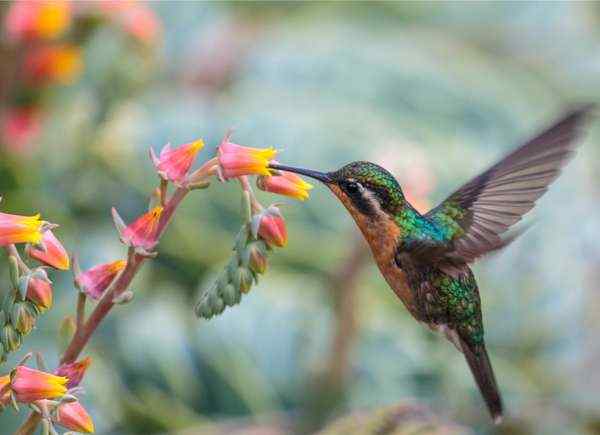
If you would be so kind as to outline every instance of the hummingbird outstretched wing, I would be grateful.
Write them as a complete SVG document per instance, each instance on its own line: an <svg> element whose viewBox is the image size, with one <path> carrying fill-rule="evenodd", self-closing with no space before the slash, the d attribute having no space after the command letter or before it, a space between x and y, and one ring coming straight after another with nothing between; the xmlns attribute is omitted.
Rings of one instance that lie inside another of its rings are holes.
<svg viewBox="0 0 600 435"><path fill-rule="evenodd" d="M451 250L443 256L469 263L485 254L498 249L512 241L515 237L501 238L504 233L534 207L536 200L546 192L549 185L558 177L561 169L574 155L582 125L592 109L592 104L571 111L549 128L509 154L496 164L458 189L439 205L424 215L447 231L451 240Z"/></svg>

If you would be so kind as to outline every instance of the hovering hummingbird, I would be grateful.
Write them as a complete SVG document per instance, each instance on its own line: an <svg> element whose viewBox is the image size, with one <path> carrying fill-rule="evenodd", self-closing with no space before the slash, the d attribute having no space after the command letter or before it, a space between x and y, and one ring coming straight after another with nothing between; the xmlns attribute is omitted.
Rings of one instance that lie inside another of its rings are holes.
<svg viewBox="0 0 600 435"><path fill-rule="evenodd" d="M345 206L356 222L368 243L383 277L416 320L443 334L463 353L493 419L498 424L503 416L503 404L485 344L480 298L477 282L469 265L484 255L505 247L521 233L506 231L534 207L535 201L545 193L550 183L557 178L562 167L573 157L582 125L593 107L587 106L571 111L549 128L512 152L487 170L465 184L429 212L422 215L407 201L398 182L387 170L371 162L359 161L348 164L334 172L323 172L274 164L269 165L272 169L293 172L313 178L325 184Z"/></svg>

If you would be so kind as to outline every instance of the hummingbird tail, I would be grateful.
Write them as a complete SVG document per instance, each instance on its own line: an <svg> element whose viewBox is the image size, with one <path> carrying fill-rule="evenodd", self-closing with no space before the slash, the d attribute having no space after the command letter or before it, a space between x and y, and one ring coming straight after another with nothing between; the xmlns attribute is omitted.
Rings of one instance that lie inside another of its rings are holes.
<svg viewBox="0 0 600 435"><path fill-rule="evenodd" d="M459 339L461 347L468 364L495 424L500 424L503 416L503 408L502 399L496 381L492 366L486 349L484 345L476 346L471 346L462 339Z"/></svg>

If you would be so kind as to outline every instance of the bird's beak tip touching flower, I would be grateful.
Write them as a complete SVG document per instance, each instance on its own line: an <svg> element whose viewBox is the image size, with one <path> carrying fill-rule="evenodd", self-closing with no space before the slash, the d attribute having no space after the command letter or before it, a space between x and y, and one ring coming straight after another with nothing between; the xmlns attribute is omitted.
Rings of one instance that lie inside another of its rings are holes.
<svg viewBox="0 0 600 435"><path fill-rule="evenodd" d="M282 170L270 176L262 176L257 179L257 184L258 188L264 191L282 195L304 201L309 198L309 190L313 189L314 186L304 180L299 176L291 172Z"/></svg>

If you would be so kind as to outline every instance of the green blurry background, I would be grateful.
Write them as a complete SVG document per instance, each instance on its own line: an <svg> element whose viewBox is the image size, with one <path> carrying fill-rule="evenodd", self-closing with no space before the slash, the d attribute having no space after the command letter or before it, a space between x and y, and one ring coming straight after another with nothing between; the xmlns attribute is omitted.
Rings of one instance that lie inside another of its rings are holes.
<svg viewBox="0 0 600 435"><path fill-rule="evenodd" d="M0 190L4 198L3 211L22 213L39 212L61 226L57 234L86 267L124 255L110 220L110 206L116 206L127 221L144 209L156 179L147 148L184 143L202 136L207 144L200 158L210 158L227 128L235 127L235 141L251 146L277 146L285 163L328 170L357 159L377 160L392 170L422 204L433 204L576 102L600 101L600 4L594 2L444 3L411 2L385 3L160 3L149 4L163 30L154 41L139 46L109 25L97 24L82 40L84 71L74 84L48 89L41 132L29 152L15 151L6 143L0 156ZM101 434L310 433L349 413L359 413L326 429L326 433L600 434L600 247L599 122L594 123L578 156L529 217L537 225L505 251L476 265L483 302L488 346L509 411L505 425L493 428L464 360L451 345L413 321L379 275L346 212L325 189L317 186L307 204L285 200L290 244L273 255L269 271L241 304L208 322L194 318L192 307L199 294L226 262L240 222L238 185L217 183L188 197L159 247L160 257L146 265L134 282L135 302L112 312L86 350L95 360L84 382L87 393L83 399ZM52 364L57 363L56 336L61 317L74 311L75 298L69 273L54 274L56 303L9 365L30 349L42 350ZM5 412L0 418L1 434L10 433L25 416ZM281 199L260 193L263 203Z"/></svg>

